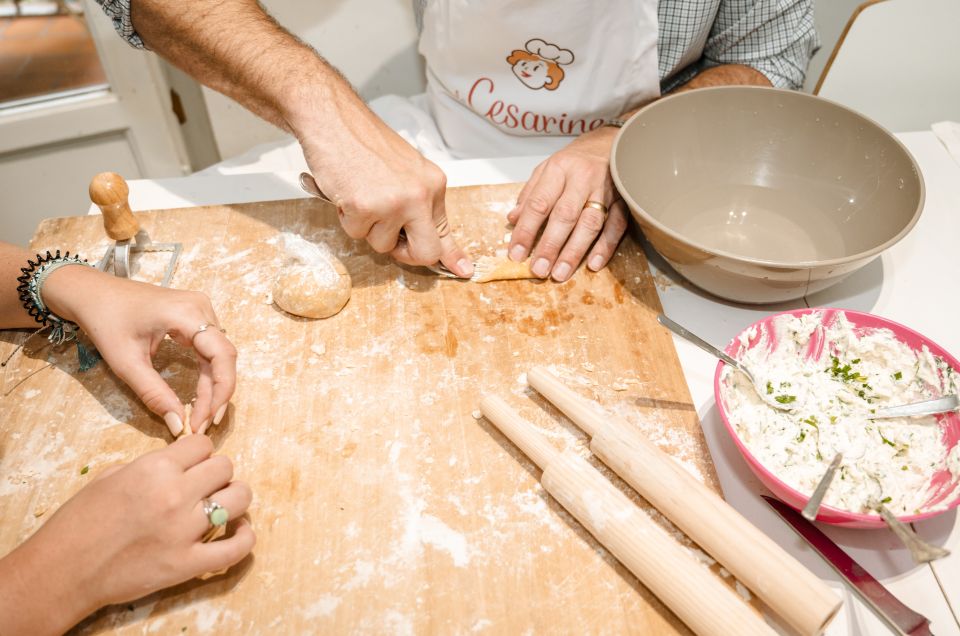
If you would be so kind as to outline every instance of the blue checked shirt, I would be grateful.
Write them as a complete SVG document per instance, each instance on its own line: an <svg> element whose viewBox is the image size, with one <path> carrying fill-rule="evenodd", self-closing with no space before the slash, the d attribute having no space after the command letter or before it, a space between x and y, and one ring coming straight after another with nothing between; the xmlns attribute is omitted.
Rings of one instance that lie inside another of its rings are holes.
<svg viewBox="0 0 960 636"><path fill-rule="evenodd" d="M814 28L813 0L659 0L658 5L659 35L658 45L659 71L662 92L666 92L690 79L703 69L724 64L739 64L752 67L767 77L775 87L797 89L802 86L808 61L820 44ZM130 16L130 0L97 0L122 37L137 48L144 48L144 43L134 29ZM443 0L413 0L418 26L422 21L423 8L426 2Z"/></svg>

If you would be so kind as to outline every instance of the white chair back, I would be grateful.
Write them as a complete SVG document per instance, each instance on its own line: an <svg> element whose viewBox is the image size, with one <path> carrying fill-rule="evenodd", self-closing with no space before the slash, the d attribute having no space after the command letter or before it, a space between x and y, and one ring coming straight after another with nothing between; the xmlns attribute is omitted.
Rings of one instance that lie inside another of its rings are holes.
<svg viewBox="0 0 960 636"><path fill-rule="evenodd" d="M862 5L855 11L824 69L814 93L857 110L894 132L927 130L932 123L943 120L960 121L960 0L873 0Z"/></svg>

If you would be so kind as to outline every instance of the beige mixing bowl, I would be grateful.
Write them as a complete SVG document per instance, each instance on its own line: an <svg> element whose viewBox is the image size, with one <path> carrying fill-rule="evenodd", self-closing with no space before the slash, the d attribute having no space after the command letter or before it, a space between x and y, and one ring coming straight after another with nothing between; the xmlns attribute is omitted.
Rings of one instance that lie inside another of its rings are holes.
<svg viewBox="0 0 960 636"><path fill-rule="evenodd" d="M681 274L700 288L723 298L746 303L768 303L793 299L827 288L863 266L907 234L920 217L924 199L924 184L914 159L899 141L874 122L840 105L806 94L760 87L722 87L685 92L656 101L635 114L621 130L612 149L611 170L615 184L653 247Z"/></svg>

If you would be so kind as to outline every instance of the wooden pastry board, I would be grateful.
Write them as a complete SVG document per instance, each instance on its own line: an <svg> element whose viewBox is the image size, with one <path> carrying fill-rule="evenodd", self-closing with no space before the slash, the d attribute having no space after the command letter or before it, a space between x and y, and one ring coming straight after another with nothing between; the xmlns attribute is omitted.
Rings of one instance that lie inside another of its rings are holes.
<svg viewBox="0 0 960 636"><path fill-rule="evenodd" d="M486 421L472 417L485 391L502 395L560 446L588 455L585 435L524 386L524 370L549 364L574 387L643 429L651 439L714 489L719 487L669 334L654 321L661 306L641 248L628 236L608 269L596 274L582 268L565 284L524 281L477 284L442 279L424 270L401 267L343 235L333 208L315 199L147 212L137 215L154 240L185 243L172 286L207 292L239 353L239 382L227 420L210 433L220 451L235 459L237 477L250 483L256 496L249 515L259 540L253 555L225 575L206 582L192 581L129 604L105 608L79 626L77 633L594 633L683 634L687 629L541 489L535 467ZM27 538L61 504L107 465L127 461L170 442L168 431L103 365L79 374L73 348L19 355L2 371L3 393L48 359L56 364L27 379L0 401L0 554ZM353 296L341 314L326 320L304 320L285 314L269 303L269 289L282 259L279 233L287 230L326 244L344 261L353 278ZM502 251L508 212L520 185L451 188L447 200L454 231L476 256ZM107 246L99 216L44 221L34 239L34 249L71 248L94 260ZM185 403L192 398L197 373L191 355L168 341L155 362ZM139 261L139 278L158 281L163 259ZM7 356L24 332L0 333L0 355Z"/></svg>

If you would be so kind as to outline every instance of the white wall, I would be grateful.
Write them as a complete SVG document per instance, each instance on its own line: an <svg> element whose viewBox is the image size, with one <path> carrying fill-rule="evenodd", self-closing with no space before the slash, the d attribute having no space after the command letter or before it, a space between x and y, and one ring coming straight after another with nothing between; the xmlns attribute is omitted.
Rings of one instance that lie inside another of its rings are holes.
<svg viewBox="0 0 960 636"><path fill-rule="evenodd" d="M410 95L423 92L424 76L422 61L416 50L417 31L414 20L411 0L263 0L263 4L280 23L315 49L346 76L363 98L368 100L384 94ZM224 159L234 156L259 143L284 138L284 133L254 116L228 98L204 88L205 97L220 154Z"/></svg>

